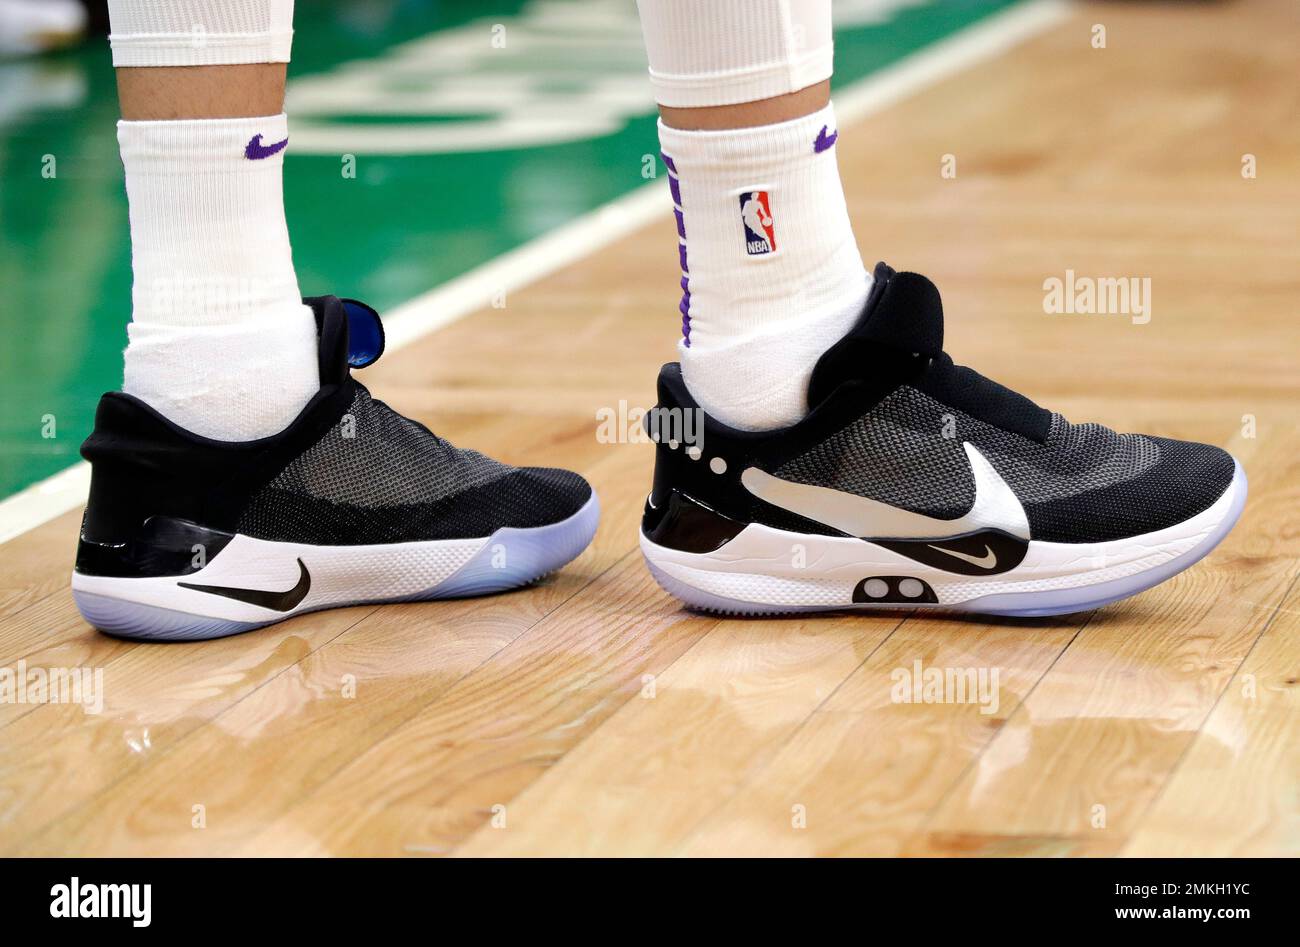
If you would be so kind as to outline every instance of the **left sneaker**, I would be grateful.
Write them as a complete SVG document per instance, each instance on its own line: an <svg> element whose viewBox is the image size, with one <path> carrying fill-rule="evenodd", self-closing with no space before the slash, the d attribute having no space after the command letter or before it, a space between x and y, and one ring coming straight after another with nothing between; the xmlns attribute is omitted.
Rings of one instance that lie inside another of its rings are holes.
<svg viewBox="0 0 1300 947"><path fill-rule="evenodd" d="M304 300L317 314L321 389L281 433L249 442L218 442L179 428L137 398L115 391L103 396L82 453L92 465L92 481L71 588L86 621L117 636L146 639L202 639L249 631L305 612L362 603L398 602L486 594L525 585L571 561L589 545L600 517L597 497L584 478L568 470L512 467L471 450L459 449L371 396L349 371L375 362L384 349L382 326L373 309L351 300L321 297Z"/></svg>
<svg viewBox="0 0 1300 947"><path fill-rule="evenodd" d="M1217 447L1112 431L1097 424L1076 425L953 361L942 352L943 318L938 291L928 279L881 265L858 325L821 357L810 380L808 417L790 428L763 432L734 431L706 416L685 388L678 364L665 365L659 377L659 404L646 418L657 445L654 483L643 516L641 547L651 571L664 588L691 606L724 613L765 614L859 608L930 606L995 615L1048 615L1091 609L1140 592L1184 570L1212 550L1236 522L1246 499L1246 477L1233 457Z"/></svg>

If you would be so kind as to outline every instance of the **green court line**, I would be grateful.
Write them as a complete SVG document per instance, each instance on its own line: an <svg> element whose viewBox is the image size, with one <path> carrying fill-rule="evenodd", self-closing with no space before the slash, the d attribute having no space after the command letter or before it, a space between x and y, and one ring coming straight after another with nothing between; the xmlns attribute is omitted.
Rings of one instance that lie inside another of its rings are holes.
<svg viewBox="0 0 1300 947"><path fill-rule="evenodd" d="M131 281L126 205L115 135L117 107L107 42L94 41L81 50L51 59L0 64L0 151L0 283L7 291L0 323L6 342L0 353L0 498L75 464L100 393L119 386ZM647 91L646 107L608 135L560 144L507 150L394 156L357 154L355 178L343 177L337 155L294 154L292 138L286 165L286 203L300 284L306 293L337 292L388 309L642 185L643 156L657 152L654 115ZM397 43L484 19L483 2L408 0L375 23L360 18L366 7L335 0L299 9L290 81L387 54ZM849 84L1009 5L1015 0L938 0L922 5L901 4L886 22L837 29L836 85ZM525 6L524 0L492 3L489 19L509 25ZM675 333L680 322L672 287L664 287L664 332ZM392 123L395 116L339 116L338 120ZM411 121L449 123L474 117L433 115Z"/></svg>

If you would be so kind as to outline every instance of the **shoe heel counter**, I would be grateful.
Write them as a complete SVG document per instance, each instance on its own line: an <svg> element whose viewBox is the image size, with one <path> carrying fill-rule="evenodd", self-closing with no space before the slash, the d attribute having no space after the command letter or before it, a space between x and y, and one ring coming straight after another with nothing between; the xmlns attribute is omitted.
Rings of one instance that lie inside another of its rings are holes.
<svg viewBox="0 0 1300 947"><path fill-rule="evenodd" d="M102 396L96 411L94 429L81 446L80 455L91 465L91 483L82 529L82 537L98 543L120 542L135 531L149 515L163 511L158 505L175 490L169 483L178 479L166 468L168 441L146 413L138 408L134 400L115 392Z"/></svg>
<svg viewBox="0 0 1300 947"><path fill-rule="evenodd" d="M81 445L80 454L91 466L90 487L80 533L81 543L108 546L125 541L132 529L143 521L140 498L149 494L149 476L134 461L130 450L124 448L121 437L120 410L106 394L97 408L94 429ZM79 548L78 559L79 566L83 557Z"/></svg>
<svg viewBox="0 0 1300 947"><path fill-rule="evenodd" d="M711 472L703 451L704 414L698 407L686 406L664 397L661 391L661 402L646 415L646 428L655 445L655 461L652 487L643 512L642 533L657 545L689 552L710 552L725 544L744 528L744 523L720 513L710 501L713 491L708 488L706 476Z"/></svg>
<svg viewBox="0 0 1300 947"><path fill-rule="evenodd" d="M665 385L661 375L658 402L643 417L643 427L655 446L655 458L651 490L647 505L647 514L653 509L660 509L674 490L686 489L691 474L684 464L692 462L690 458L699 456L702 434L703 413L700 409L681 403L672 387Z"/></svg>
<svg viewBox="0 0 1300 947"><path fill-rule="evenodd" d="M232 534L206 528L191 522L164 516L151 516L136 527L119 535L114 541L103 542L88 538L84 531L79 541L75 569L80 574L110 577L131 578L184 576L200 571L234 539Z"/></svg>
<svg viewBox="0 0 1300 947"><path fill-rule="evenodd" d="M91 466L90 488L79 537L75 571L93 575L128 576L184 574L193 570L189 562L210 558L228 542L232 534L194 525L204 520L200 487L172 468L168 459L177 455L177 444L131 401L113 392L103 397L96 413L95 428L81 447L81 455Z"/></svg>

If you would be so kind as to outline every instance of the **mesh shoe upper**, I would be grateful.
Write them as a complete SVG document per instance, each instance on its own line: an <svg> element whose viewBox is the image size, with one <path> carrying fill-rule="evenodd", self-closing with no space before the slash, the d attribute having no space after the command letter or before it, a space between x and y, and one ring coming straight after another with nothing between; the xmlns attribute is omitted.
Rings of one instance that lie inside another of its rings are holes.
<svg viewBox="0 0 1300 947"><path fill-rule="evenodd" d="M1234 467L1231 457L1219 448L1133 434L1118 434L1098 424L1073 424L1054 413L1043 443L977 419L910 386L902 386L845 428L779 467L775 475L792 481L835 488L929 516L955 519L970 509L975 500L975 484L962 443L968 440L986 457L1023 503L1034 539L1056 542L1091 542L1118 539L1171 526L1209 507L1231 483Z"/></svg>
<svg viewBox="0 0 1300 947"><path fill-rule="evenodd" d="M590 488L578 474L557 469L511 467L472 450L457 448L416 422L399 415L357 383L352 404L336 424L254 495L239 521L239 532L265 539L330 544L367 544L486 536L503 527L529 528L556 522L576 513L591 495Z"/></svg>
<svg viewBox="0 0 1300 947"><path fill-rule="evenodd" d="M860 324L819 363L812 388L827 397L847 378L875 375L902 380L862 416L781 466L775 473L787 479L846 491L934 517L956 518L972 508L975 486L963 442L976 446L1024 505L1033 539L1054 542L1097 542L1124 538L1172 526L1209 507L1231 484L1235 466L1230 455L1216 447L1133 434L1118 434L1098 424L1074 424L964 367L956 366L942 351L942 307L937 289L921 275L895 272L881 263L876 269L876 283Z"/></svg>

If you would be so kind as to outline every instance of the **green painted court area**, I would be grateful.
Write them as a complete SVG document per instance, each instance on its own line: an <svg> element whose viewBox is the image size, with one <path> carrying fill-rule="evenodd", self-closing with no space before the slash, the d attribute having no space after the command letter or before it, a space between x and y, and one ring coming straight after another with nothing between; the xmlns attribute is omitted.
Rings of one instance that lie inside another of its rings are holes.
<svg viewBox="0 0 1300 947"><path fill-rule="evenodd" d="M639 186L656 170L655 118L632 0L441 0L377 0L365 3L299 0L288 106L292 124L286 170L286 205L302 291L354 296L383 309L398 304ZM0 313L0 497L10 494L76 463L100 393L119 386L131 281L126 204L115 134L117 107L108 44L102 40L59 58L0 62L0 223L0 280L6 301ZM1008 0L850 0L836 4L837 86L850 83L1012 3ZM665 287L664 332L676 332L675 297Z"/></svg>

